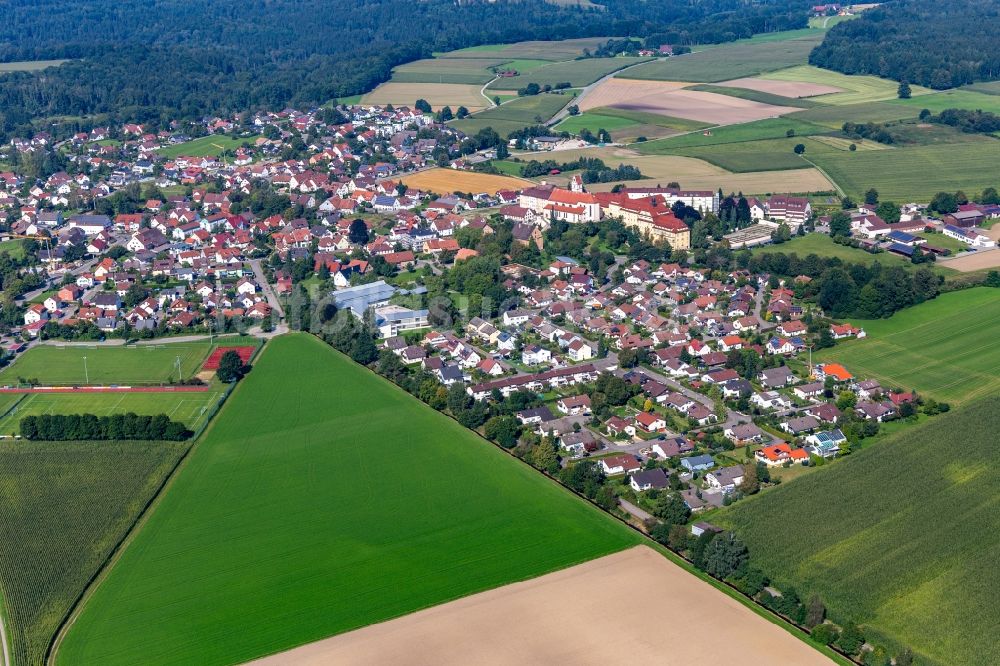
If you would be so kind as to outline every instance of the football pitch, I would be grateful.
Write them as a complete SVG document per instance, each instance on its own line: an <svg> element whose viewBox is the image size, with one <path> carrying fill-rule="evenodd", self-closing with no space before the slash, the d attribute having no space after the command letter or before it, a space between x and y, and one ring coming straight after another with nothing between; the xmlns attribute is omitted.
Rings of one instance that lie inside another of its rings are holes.
<svg viewBox="0 0 1000 666"><path fill-rule="evenodd" d="M28 381L42 385L126 385L157 384L187 379L198 373L212 349L218 345L257 344L256 339L234 337L190 342L140 344L136 345L71 345L67 346L39 345L31 348L0 372L0 385L17 385Z"/></svg>
<svg viewBox="0 0 1000 666"><path fill-rule="evenodd" d="M197 430L212 412L212 407L223 397L223 390L211 390L202 392L85 393L28 393L0 418L0 435L18 435L20 419L30 415L57 414L90 414L101 416L131 412L142 415L153 415L164 413L172 420L182 422L193 430Z"/></svg>

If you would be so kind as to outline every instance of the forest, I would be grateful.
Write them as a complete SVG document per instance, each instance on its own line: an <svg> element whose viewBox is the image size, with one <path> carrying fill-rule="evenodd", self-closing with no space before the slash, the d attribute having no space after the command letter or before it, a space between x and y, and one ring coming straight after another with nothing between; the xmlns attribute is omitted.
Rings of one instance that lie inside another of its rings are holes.
<svg viewBox="0 0 1000 666"><path fill-rule="evenodd" d="M866 11L857 19L840 23L829 30L822 43L813 50L809 59L810 64L848 74L874 75L937 89L947 89L979 81L990 81L1000 78L1000 53L983 45L992 42L992 28L1000 18L1000 4L990 0L953 0L943 3L926 0L898 0Z"/></svg>
<svg viewBox="0 0 1000 666"><path fill-rule="evenodd" d="M335 98L364 92L389 78L392 67L442 51L490 43L613 35L648 37L668 43L723 42L759 33L805 27L808 3L803 0L766 0L748 5L740 0L709 0L694 4L676 0L648 4L639 0L600 0L600 9L560 6L535 0L525 2L473 0L457 4L450 0L250 0L237 4L203 0L141 0L124 4L109 0L9 0L0 4L0 62L70 59L68 63L40 72L17 72L0 75L0 134L27 133L34 118L64 116L85 124L79 117L105 114L99 122L134 121L161 128L171 120L283 107L318 105Z"/></svg>

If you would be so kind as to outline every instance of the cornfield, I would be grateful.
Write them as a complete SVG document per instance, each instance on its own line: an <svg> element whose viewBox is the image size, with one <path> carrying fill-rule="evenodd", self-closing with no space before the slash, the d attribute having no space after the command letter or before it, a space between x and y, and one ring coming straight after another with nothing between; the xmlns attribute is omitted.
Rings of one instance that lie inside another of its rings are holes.
<svg viewBox="0 0 1000 666"><path fill-rule="evenodd" d="M0 444L0 575L12 661L15 666L42 665L51 640L74 603L189 445L176 442L41 442L11 441Z"/></svg>
<svg viewBox="0 0 1000 666"><path fill-rule="evenodd" d="M850 620L862 625L887 644L906 645L937 663L990 664L1000 652L1000 607L994 601L1000 594L1000 576L995 575L996 555L1000 550L1000 474L996 445L1000 421L1000 397L993 396L903 430L889 438L820 471L738 503L711 519L737 532L747 544L754 564L780 583L794 586L803 599L818 593L837 621Z"/></svg>

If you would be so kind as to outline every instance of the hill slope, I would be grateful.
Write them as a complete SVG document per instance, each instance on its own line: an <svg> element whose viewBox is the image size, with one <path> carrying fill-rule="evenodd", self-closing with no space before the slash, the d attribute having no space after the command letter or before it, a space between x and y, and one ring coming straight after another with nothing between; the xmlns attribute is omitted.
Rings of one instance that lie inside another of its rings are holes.
<svg viewBox="0 0 1000 666"><path fill-rule="evenodd" d="M756 565L782 583L795 585L802 598L817 592L831 610L835 620L852 620L939 662L987 666L1000 654L1000 607L994 602L1000 593L1000 578L995 574L996 556L1000 549L1000 469L997 465L996 433L1000 427L1000 397L991 397L934 419L914 432L906 431L807 477L738 503L713 520L734 530L746 541Z"/></svg>

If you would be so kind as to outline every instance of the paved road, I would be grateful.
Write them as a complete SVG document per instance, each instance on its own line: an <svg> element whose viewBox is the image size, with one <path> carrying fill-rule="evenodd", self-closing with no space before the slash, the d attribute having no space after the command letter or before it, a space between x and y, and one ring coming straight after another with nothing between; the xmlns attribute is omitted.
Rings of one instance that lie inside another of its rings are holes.
<svg viewBox="0 0 1000 666"><path fill-rule="evenodd" d="M763 306L764 288L763 287L757 289L754 300L755 302L753 314L759 323L761 332L777 327L774 323L765 321L761 314Z"/></svg>
<svg viewBox="0 0 1000 666"><path fill-rule="evenodd" d="M285 314L282 306L272 286L267 280L261 265L261 259L252 259L248 262L251 266L255 274L256 280L261 287L265 297L271 308L278 313L280 318L284 319Z"/></svg>
<svg viewBox="0 0 1000 666"><path fill-rule="evenodd" d="M635 67L656 61L653 59L616 70L602 77L593 83L584 87L578 95L551 118L545 125L551 126L555 125L568 115L568 106L574 104L578 105L590 92L606 80L610 79L623 72Z"/></svg>
<svg viewBox="0 0 1000 666"><path fill-rule="evenodd" d="M631 503L623 499L619 499L619 503L622 509L642 521L654 519L652 515Z"/></svg>

